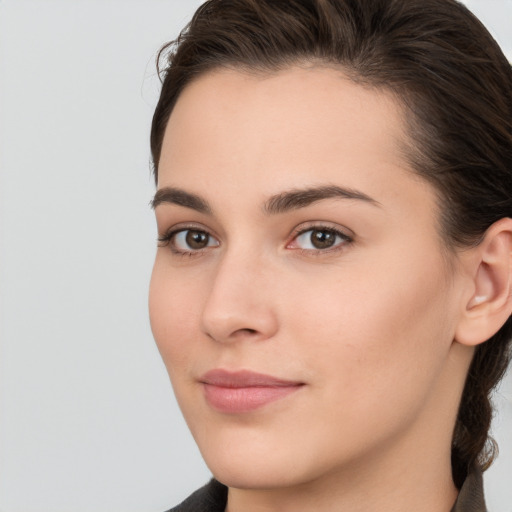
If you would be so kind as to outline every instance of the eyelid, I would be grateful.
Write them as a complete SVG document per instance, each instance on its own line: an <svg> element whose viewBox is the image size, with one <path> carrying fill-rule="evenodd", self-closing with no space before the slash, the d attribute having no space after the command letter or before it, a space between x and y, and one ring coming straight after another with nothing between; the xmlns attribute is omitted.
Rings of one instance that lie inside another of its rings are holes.
<svg viewBox="0 0 512 512"><path fill-rule="evenodd" d="M307 254L324 254L337 251L342 250L349 244L354 243L355 234L347 228L327 222L317 221L312 221L298 226L294 229L286 246L288 249L300 251ZM344 241L331 247L323 249L305 249L298 247L291 247L291 244L297 240L302 235L310 231L329 231L340 237Z"/></svg>
<svg viewBox="0 0 512 512"><path fill-rule="evenodd" d="M338 251L345 249L347 245L352 244L355 236L353 232L347 228L327 221L311 221L306 223L302 223L293 230L286 243L285 248L305 253L309 255L316 254L320 255ZM179 223L168 228L163 234L158 236L159 247L170 246L171 250L175 255L190 256L198 255L209 249L217 247L221 244L219 238L211 229L207 228L203 225L195 223ZM317 248L307 249L291 246L298 237L310 231L328 231L333 233L343 241L331 247L321 249ZM203 232L216 241L215 245L209 246L199 249L192 249L188 251L173 247L172 242L173 238L179 233L188 230Z"/></svg>
<svg viewBox="0 0 512 512"><path fill-rule="evenodd" d="M203 253L206 250L220 245L219 237L214 234L211 229L209 229L201 225L194 223L183 223L170 226L163 234L158 236L158 247L164 247L169 246L172 252L177 255L192 256ZM188 230L193 231L202 232L206 234L217 242L217 244L213 246L208 246L201 249L192 249L188 251L179 249L173 246L172 241L175 236L180 233Z"/></svg>

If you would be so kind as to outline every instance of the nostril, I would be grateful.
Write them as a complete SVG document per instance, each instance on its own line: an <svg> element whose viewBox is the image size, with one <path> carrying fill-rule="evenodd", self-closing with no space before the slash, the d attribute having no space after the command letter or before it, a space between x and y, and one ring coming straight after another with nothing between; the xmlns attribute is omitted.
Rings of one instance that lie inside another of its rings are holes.
<svg viewBox="0 0 512 512"><path fill-rule="evenodd" d="M252 335L257 333L257 330L248 328L243 328L245 329L240 329L238 332L249 334L251 334Z"/></svg>
<svg viewBox="0 0 512 512"><path fill-rule="evenodd" d="M256 329L246 328L242 328L236 330L230 334L224 339L221 337L217 338L216 336L211 333L206 333L210 338L215 341L229 341L229 340L233 341L245 338L253 338L257 336L259 331Z"/></svg>
<svg viewBox="0 0 512 512"><path fill-rule="evenodd" d="M221 294L216 297L210 298L202 313L201 320L201 330L212 339L218 342L252 341L268 339L273 337L278 328L277 318L271 306L267 304L263 305L257 304L257 308L248 300L242 300L234 296L225 300L226 296Z"/></svg>
<svg viewBox="0 0 512 512"><path fill-rule="evenodd" d="M257 329L247 328L240 328L231 333L230 338L233 340L240 340L245 338L249 339L253 339L257 338L260 333Z"/></svg>

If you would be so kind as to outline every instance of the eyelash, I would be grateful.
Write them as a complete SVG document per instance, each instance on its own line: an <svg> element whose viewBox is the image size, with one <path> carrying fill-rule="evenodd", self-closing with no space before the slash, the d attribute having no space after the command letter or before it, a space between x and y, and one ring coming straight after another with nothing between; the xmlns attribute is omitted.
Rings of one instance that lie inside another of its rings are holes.
<svg viewBox="0 0 512 512"><path fill-rule="evenodd" d="M162 235L158 237L158 243L159 247L163 247L168 246L173 254L179 256L186 256L193 257L202 254L208 247L201 249L186 251L179 249L177 249L174 243L176 236L181 233L186 233L187 231L191 231L199 233L203 233L209 237L216 239L208 231L198 226L191 225L187 226L186 225L171 229Z"/></svg>
<svg viewBox="0 0 512 512"><path fill-rule="evenodd" d="M298 229L293 233L290 242L286 243L286 248L298 251L303 254L308 255L320 256L325 254L342 250L354 241L353 237L338 229L329 226L321 225L309 225L309 226ZM197 226L180 226L182 227L172 229L157 238L160 247L169 246L173 254L180 256L197 256L205 252L210 247L217 247L219 244L218 240L216 245L212 246L207 246L204 248L186 251L181 249L177 249L174 243L175 238L178 234L193 231L204 234L210 238L216 240L214 236L206 230ZM335 236L335 245L322 249L311 249L293 248L289 246L295 242L302 236L309 232L315 232L313 231L327 233Z"/></svg>
<svg viewBox="0 0 512 512"><path fill-rule="evenodd" d="M292 248L291 249L298 251L302 254L310 256L320 256L346 249L346 246L352 244L354 240L354 238L341 230L333 227L319 224L313 224L298 229L294 232L291 238L291 241L287 243L286 247L290 248L290 244L294 243L302 236L310 232L327 233L335 237L335 245L322 249L314 249Z"/></svg>

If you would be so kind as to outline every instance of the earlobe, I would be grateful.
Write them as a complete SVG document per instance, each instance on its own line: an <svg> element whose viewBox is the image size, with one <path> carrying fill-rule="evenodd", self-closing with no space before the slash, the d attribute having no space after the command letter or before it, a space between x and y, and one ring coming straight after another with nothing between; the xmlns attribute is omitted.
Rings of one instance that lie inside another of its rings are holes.
<svg viewBox="0 0 512 512"><path fill-rule="evenodd" d="M471 251L474 257L470 258L473 294L466 303L455 333L455 341L468 346L474 346L484 342L493 336L503 325L512 313L512 219L505 218L496 222L488 229L482 242Z"/></svg>

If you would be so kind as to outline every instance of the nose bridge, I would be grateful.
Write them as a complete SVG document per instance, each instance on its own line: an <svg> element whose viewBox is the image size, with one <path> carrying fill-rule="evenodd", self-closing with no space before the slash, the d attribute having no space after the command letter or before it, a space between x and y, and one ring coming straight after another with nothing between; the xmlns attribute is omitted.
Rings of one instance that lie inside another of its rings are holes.
<svg viewBox="0 0 512 512"><path fill-rule="evenodd" d="M238 247L227 251L219 258L204 307L202 318L204 331L212 338L218 341L226 342L249 336L255 339L265 339L272 336L277 328L277 319L269 287L270 282L269 267L265 264L263 253L253 252L243 247Z"/></svg>

